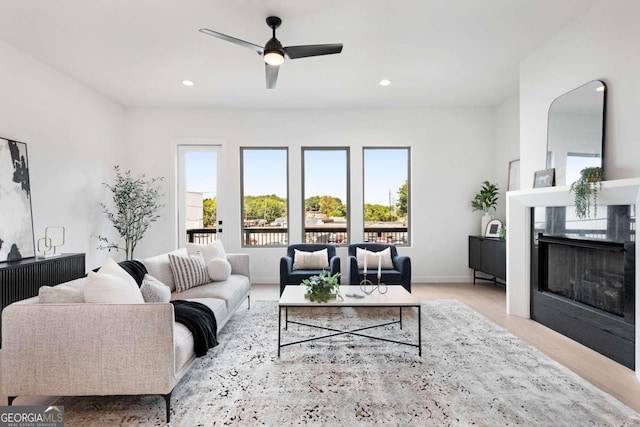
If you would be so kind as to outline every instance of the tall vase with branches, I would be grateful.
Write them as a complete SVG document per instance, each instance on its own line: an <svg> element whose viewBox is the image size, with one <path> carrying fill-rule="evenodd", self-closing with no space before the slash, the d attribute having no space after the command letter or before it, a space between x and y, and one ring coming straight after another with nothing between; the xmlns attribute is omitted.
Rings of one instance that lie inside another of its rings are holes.
<svg viewBox="0 0 640 427"><path fill-rule="evenodd" d="M160 191L159 182L163 179L162 177L147 179L145 175L134 177L130 171L122 172L117 164L114 169L116 175L114 184L103 183L113 194L113 211L104 203L99 203L104 213L116 229L124 241L124 246L112 241L107 237L98 234L99 245L98 249L117 250L125 251L127 260L133 259L134 251L139 241L143 238L151 223L156 221L160 216L157 211L164 206L159 202L163 195Z"/></svg>

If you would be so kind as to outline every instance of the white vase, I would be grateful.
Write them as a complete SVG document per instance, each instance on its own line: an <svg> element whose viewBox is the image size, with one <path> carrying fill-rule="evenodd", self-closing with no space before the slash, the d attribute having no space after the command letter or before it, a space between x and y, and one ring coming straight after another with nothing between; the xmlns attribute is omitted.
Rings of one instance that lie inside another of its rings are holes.
<svg viewBox="0 0 640 427"><path fill-rule="evenodd" d="M480 235L484 237L486 234L486 229L489 222L493 219L493 215L492 215L487 212L485 212L483 216L481 218L481 231Z"/></svg>

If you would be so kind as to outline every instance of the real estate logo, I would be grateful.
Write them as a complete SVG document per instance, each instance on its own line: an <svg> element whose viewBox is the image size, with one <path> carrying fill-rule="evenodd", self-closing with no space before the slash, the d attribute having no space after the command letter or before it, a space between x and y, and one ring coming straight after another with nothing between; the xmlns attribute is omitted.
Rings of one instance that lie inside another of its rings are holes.
<svg viewBox="0 0 640 427"><path fill-rule="evenodd" d="M64 427L64 406L0 406L0 427Z"/></svg>

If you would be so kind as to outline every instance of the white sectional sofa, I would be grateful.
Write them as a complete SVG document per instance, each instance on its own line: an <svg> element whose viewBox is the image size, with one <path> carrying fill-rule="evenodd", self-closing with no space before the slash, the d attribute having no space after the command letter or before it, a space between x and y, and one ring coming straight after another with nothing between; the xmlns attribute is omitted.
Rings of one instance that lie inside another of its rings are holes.
<svg viewBox="0 0 640 427"><path fill-rule="evenodd" d="M169 303L119 304L89 303L41 303L37 297L13 303L2 311L2 348L1 352L2 392L9 397L9 404L18 396L71 396L160 394L165 398L167 422L170 418L170 399L172 390L195 361L193 334L183 325L175 322L173 305ZM248 309L250 305L250 260L248 254L226 254L227 259L231 265L231 275L224 281L212 282L180 292L172 291L171 300L187 299L205 304L215 313L218 332L246 299ZM141 261L149 273L170 287L174 287L167 253ZM86 277L65 284L82 290Z"/></svg>

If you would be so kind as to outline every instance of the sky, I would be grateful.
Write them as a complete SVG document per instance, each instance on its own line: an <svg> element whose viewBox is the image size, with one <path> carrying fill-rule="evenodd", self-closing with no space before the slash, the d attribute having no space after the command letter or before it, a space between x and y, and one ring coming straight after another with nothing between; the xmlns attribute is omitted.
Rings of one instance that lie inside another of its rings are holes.
<svg viewBox="0 0 640 427"><path fill-rule="evenodd" d="M388 205L390 192L395 202L398 189L408 178L408 149L364 149L364 162L365 203ZM243 150L244 195L275 194L286 199L287 191L287 151L275 149ZM304 150L305 198L316 195L329 195L340 198L343 203L347 203L346 190L347 158L345 150ZM216 159L217 153L199 151L186 153L187 191L202 192L206 198L216 196Z"/></svg>

